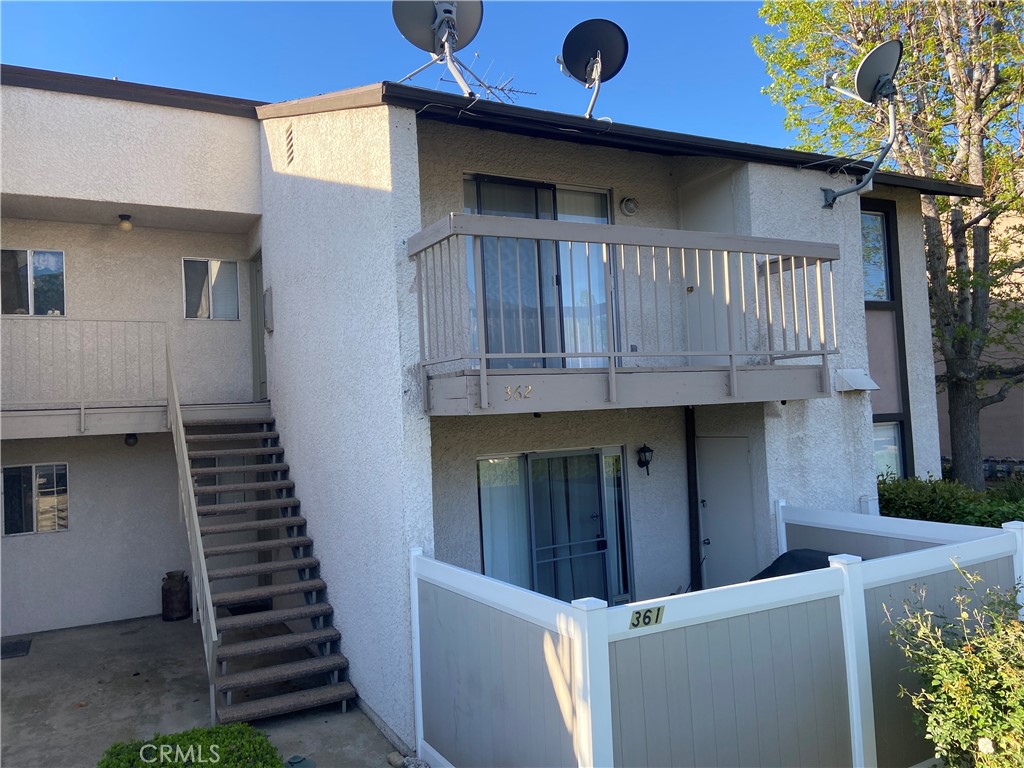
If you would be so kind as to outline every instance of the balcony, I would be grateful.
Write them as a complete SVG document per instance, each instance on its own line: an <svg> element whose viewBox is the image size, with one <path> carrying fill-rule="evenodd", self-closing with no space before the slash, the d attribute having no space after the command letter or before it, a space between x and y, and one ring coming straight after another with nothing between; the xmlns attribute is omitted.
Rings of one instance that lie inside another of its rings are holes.
<svg viewBox="0 0 1024 768"><path fill-rule="evenodd" d="M425 411L432 415L541 412L808 399L830 396L829 357L837 352L832 262L838 260L838 245L673 230L461 214L453 214L409 238L408 252L418 266L420 351Z"/></svg>

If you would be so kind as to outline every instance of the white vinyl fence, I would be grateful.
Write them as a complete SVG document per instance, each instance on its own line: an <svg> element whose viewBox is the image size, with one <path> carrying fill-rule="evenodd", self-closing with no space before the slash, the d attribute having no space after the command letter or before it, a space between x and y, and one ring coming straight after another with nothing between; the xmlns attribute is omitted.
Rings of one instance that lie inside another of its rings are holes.
<svg viewBox="0 0 1024 768"><path fill-rule="evenodd" d="M779 506L780 538L831 529L836 536L820 548L844 552L843 540L888 547L898 538L912 550L864 562L858 552L833 556L828 569L611 607L593 597L567 604L412 553L411 575L418 754L435 766L724 766L747 765L828 766L913 765L928 756L912 738L905 702L896 697L900 658L879 618L880 604L900 606L910 583L927 584L937 600L947 600L953 587L953 562L983 574L988 585L1007 586L1024 574L1024 523L1011 523L1003 530L922 524L861 515L826 515ZM930 548L913 552L915 542Z"/></svg>

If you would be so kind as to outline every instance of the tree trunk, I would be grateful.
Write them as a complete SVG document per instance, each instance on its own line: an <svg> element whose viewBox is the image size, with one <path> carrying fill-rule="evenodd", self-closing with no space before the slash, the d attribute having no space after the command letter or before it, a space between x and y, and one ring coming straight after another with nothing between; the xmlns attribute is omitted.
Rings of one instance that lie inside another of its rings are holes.
<svg viewBox="0 0 1024 768"><path fill-rule="evenodd" d="M975 382L961 379L951 379L948 383L948 408L953 474L953 479L977 490L984 490L985 486L981 455L979 420L980 411Z"/></svg>

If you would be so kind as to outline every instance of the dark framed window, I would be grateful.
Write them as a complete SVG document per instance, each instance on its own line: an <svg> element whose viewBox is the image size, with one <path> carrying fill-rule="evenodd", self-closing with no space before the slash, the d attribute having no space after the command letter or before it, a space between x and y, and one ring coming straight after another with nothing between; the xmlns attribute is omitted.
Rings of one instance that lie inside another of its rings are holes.
<svg viewBox="0 0 1024 768"><path fill-rule="evenodd" d="M11 315L61 316L65 314L65 281L64 252L54 250L19 250L3 249L0 253L0 293L2 297L2 314Z"/></svg>
<svg viewBox="0 0 1024 768"><path fill-rule="evenodd" d="M896 207L892 201L861 197L861 222L865 309L869 358L872 377L881 387L872 393L876 471L880 474L890 473L904 477L914 474L912 427L909 397Z"/></svg>
<svg viewBox="0 0 1024 768"><path fill-rule="evenodd" d="M2 471L3 475L3 535L10 535L67 530L68 526L68 466L65 462L4 467Z"/></svg>

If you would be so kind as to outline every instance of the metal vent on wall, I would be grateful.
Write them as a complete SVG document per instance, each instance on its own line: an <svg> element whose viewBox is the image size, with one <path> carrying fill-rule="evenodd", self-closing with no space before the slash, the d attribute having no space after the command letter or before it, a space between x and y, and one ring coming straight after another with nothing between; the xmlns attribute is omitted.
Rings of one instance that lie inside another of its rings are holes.
<svg viewBox="0 0 1024 768"><path fill-rule="evenodd" d="M286 132L286 152L287 164L290 165L293 163L295 155L295 150L293 129L291 125L288 125Z"/></svg>

